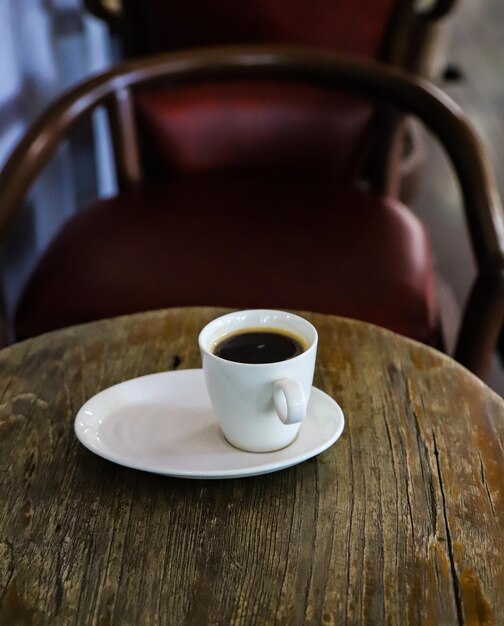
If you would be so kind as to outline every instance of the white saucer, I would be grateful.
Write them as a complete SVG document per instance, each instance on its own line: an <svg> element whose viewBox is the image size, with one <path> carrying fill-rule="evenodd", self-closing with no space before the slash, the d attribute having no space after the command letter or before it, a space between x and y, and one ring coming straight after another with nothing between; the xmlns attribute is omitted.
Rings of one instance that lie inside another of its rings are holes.
<svg viewBox="0 0 504 626"><path fill-rule="evenodd" d="M324 451L338 439L344 429L344 416L338 404L322 391L312 388L307 414L296 440L283 450L267 453L251 453L240 451L227 443L214 419L201 368L153 374L123 382L102 391L86 402L79 411L75 420L75 432L81 443L91 451L104 458L127 467L177 477L209 479L253 476L276 471L299 463Z"/></svg>

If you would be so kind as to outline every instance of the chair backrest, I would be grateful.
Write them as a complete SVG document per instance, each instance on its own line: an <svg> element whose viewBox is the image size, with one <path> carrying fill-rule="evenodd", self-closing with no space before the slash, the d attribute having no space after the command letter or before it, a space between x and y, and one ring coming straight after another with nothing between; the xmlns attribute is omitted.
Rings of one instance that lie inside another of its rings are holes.
<svg viewBox="0 0 504 626"><path fill-rule="evenodd" d="M385 32L398 4L397 0L286 0L186 0L182 2L167 2L163 0L123 0L123 12L126 24L126 43L129 47L128 54L133 55L196 47L244 43L274 43L307 45L370 57L378 56Z"/></svg>
<svg viewBox="0 0 504 626"><path fill-rule="evenodd" d="M152 53L205 46L250 43L276 43L313 46L345 53L379 59L415 72L423 68L433 25L452 10L457 0L248 0L187 0L175 3L164 0L83 0L87 9L108 24L111 29L119 35L124 56L134 57Z"/></svg>
<svg viewBox="0 0 504 626"><path fill-rule="evenodd" d="M323 90L289 85L216 85L192 88L178 93L175 100L158 90L136 100L142 126L142 137L146 156L147 172L163 177L163 170L184 172L249 171L265 173L326 174L341 178L361 177L372 140L371 121L375 111L367 102L344 95L329 94ZM243 3L232 0L188 0L174 4L163 0L123 0L123 42L127 56L209 46L250 43L299 44L374 58L382 57L386 34L403 0L252 0Z"/></svg>
<svg viewBox="0 0 504 626"><path fill-rule="evenodd" d="M287 175L318 177L349 180L358 178L363 168L369 135L366 131L373 114L372 104L354 96L336 93L318 86L292 82L258 81L245 81L235 82L215 82L178 87L175 91L159 88L137 93L135 98L145 170L152 178L163 179L173 174L239 172L249 175Z"/></svg>
<svg viewBox="0 0 504 626"><path fill-rule="evenodd" d="M360 99L324 94L322 90L264 85L259 89L244 85L227 87L220 85L193 88L179 94L177 102L162 92L154 91L135 101L141 122L144 159L148 175L162 177L173 171L235 171L243 169L263 172L322 173L342 178L365 178L374 189L390 193L396 193L400 159L394 144L400 116L388 106L373 107ZM417 0L256 0L191 0L175 3L164 0L122 0L122 14L114 22L127 57L199 47L247 43L290 44L309 46L363 57L380 59L401 67L417 67L422 57L429 24L434 11L437 17L451 8L455 0L434 0L422 15L416 9ZM97 0L86 0L88 7L103 18L103 5ZM241 159L236 158L236 145L240 147Z"/></svg>
<svg viewBox="0 0 504 626"><path fill-rule="evenodd" d="M372 139L371 126L374 109L367 102L343 95L329 94L320 89L283 85L243 85L214 85L183 90L173 97L158 91L153 91L136 100L142 126L142 136L148 171L163 178L163 170L184 172L249 171L265 173L326 174L341 178L361 177ZM403 0L246 0L189 0L173 3L162 0L123 0L123 42L127 56L209 46L250 43L299 44L374 58L382 57L386 35Z"/></svg>

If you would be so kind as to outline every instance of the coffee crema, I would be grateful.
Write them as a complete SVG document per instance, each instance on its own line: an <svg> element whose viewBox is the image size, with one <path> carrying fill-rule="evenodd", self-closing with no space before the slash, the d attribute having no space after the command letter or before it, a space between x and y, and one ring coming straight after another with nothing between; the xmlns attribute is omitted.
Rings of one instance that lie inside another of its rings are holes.
<svg viewBox="0 0 504 626"><path fill-rule="evenodd" d="M216 356L229 361L251 364L259 364L280 362L293 358L307 350L301 338L281 329L258 328L256 329L245 329L226 336L216 343L212 351Z"/></svg>

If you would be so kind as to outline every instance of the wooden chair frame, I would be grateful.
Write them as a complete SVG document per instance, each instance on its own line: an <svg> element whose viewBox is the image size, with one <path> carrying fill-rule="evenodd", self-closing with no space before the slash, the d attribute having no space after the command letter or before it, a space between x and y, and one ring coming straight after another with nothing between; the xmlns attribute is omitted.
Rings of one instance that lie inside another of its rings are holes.
<svg viewBox="0 0 504 626"><path fill-rule="evenodd" d="M78 121L87 116L98 106L106 106L111 125L119 184L123 190L142 183L143 176L131 90L160 82L173 86L188 81L253 79L260 78L301 81L337 90L346 90L373 98L386 98L403 112L417 116L442 144L453 166L459 182L477 268L477 275L466 305L454 357L482 378L486 376L504 315L504 216L492 169L483 146L459 107L439 89L427 82L380 63L343 57L334 53L325 53L308 48L276 46L244 46L193 50L128 61L85 81L59 98L28 131L0 173L0 236L5 233L32 183L55 151L60 141L67 136Z"/></svg>

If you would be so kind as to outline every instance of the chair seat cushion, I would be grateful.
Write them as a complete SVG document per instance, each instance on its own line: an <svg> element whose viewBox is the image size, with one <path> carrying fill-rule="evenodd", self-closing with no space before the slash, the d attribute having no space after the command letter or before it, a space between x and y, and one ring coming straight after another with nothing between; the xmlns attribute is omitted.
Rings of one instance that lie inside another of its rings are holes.
<svg viewBox="0 0 504 626"><path fill-rule="evenodd" d="M338 314L372 322L431 344L437 332L430 249L425 231L415 216L398 201L326 181L297 178L257 178L219 175L178 178L156 186L146 186L97 203L70 220L46 252L28 284L19 305L15 322L18 339L64 326L149 309L189 305L218 305L234 307L269 307L307 310Z"/></svg>

